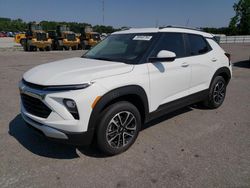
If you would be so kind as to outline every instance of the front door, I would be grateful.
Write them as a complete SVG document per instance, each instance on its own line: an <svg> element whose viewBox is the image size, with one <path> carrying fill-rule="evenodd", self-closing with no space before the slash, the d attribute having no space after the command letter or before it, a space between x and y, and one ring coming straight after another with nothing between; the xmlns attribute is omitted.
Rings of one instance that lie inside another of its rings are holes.
<svg viewBox="0 0 250 188"><path fill-rule="evenodd" d="M170 62L166 62L148 63L148 67L150 80L151 101L150 106L151 111L155 110L160 106L167 103L186 96L189 95L189 89L191 77L191 69L189 65L185 60L186 52L184 43L183 34L179 33L163 33L156 47L150 56L155 57L159 51L164 50L173 51L176 55L176 59Z"/></svg>

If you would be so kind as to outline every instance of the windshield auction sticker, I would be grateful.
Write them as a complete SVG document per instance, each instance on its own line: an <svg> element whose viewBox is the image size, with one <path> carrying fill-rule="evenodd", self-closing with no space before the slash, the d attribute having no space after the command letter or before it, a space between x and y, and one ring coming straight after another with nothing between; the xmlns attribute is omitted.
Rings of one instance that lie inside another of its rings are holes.
<svg viewBox="0 0 250 188"><path fill-rule="evenodd" d="M132 39L135 40L137 40L150 41L152 37L153 36L145 36L139 35L141 36L136 36Z"/></svg>

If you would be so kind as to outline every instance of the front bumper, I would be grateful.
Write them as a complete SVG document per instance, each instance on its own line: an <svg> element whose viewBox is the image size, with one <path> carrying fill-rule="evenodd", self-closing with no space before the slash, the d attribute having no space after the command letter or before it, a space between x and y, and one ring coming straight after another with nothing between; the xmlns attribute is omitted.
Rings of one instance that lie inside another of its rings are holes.
<svg viewBox="0 0 250 188"><path fill-rule="evenodd" d="M33 39L31 43L31 45L36 46L38 48L43 48L50 47L52 43L51 39L50 39L47 41L38 41L34 39Z"/></svg>
<svg viewBox="0 0 250 188"><path fill-rule="evenodd" d="M50 140L62 143L73 145L89 145L92 143L94 132L94 130L92 130L85 132L77 133L73 132L69 132L61 130L56 129L40 123L33 120L28 117L22 112L21 113L22 117L29 127L36 131L41 135L46 137Z"/></svg>
<svg viewBox="0 0 250 188"><path fill-rule="evenodd" d="M27 95L41 101L44 104L51 110L50 114L46 117L43 117L36 115L29 110L26 110L22 100L21 105L21 113L24 120L30 125L47 137L51 139L55 139L61 142L77 145L87 145L91 143L94 132L94 128L91 126L89 126L89 119L92 112L91 105L95 99L93 93L96 89L100 90L100 87L96 84L92 85L92 86L85 89L74 90L68 91L47 92L33 88L27 85L22 82L19 83L19 88L22 95ZM62 99L71 99L75 101L79 114L79 119L75 119L65 106Z"/></svg>
<svg viewBox="0 0 250 188"><path fill-rule="evenodd" d="M80 44L80 40L78 39L75 41L69 41L65 39L63 41L63 46L74 47L74 46L78 46Z"/></svg>

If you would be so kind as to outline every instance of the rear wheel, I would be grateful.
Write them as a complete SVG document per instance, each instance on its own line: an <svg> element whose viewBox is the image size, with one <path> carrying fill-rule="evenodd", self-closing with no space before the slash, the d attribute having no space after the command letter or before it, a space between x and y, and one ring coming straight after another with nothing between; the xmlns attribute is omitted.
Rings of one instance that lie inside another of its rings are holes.
<svg viewBox="0 0 250 188"><path fill-rule="evenodd" d="M209 108L214 109L219 107L223 104L226 94L226 83L225 79L221 76L217 76L213 81L209 90L209 95L205 102L204 100L204 105Z"/></svg>
<svg viewBox="0 0 250 188"><path fill-rule="evenodd" d="M141 126L141 119L140 114L137 108L132 104L128 102L119 102L112 105L105 109L101 115L100 124L97 130L97 143L100 150L109 155L113 155L121 153L127 150L135 141L139 133Z"/></svg>

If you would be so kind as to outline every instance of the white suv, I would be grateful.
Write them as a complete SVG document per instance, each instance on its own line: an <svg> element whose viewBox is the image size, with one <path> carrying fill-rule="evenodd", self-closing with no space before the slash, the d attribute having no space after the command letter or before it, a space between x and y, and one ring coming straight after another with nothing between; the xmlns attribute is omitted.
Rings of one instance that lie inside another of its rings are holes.
<svg viewBox="0 0 250 188"><path fill-rule="evenodd" d="M226 87L230 80L232 72L230 55L225 53L210 34L195 30L175 27L168 27L164 28L130 29L114 33L81 57L63 60L38 66L25 73L19 85L21 96L21 115L26 122L49 138L77 145L88 145L95 139L99 148L107 154L114 155L122 152L129 148L135 141L142 126L148 121L184 106L203 101L204 105L210 108L217 108L223 103L226 93Z"/></svg>

